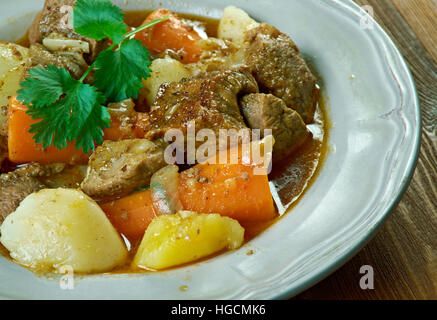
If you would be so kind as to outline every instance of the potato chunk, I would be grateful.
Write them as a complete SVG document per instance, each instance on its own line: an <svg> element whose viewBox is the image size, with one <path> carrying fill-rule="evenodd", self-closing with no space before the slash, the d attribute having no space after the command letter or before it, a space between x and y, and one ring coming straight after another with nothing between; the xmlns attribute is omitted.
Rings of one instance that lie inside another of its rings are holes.
<svg viewBox="0 0 437 320"><path fill-rule="evenodd" d="M243 45L246 34L249 30L260 25L256 21L249 16L246 12L241 9L237 8L233 6L229 6L224 9L222 17L219 24L218 31L218 38L223 39L229 40L235 44L239 46Z"/></svg>
<svg viewBox="0 0 437 320"><path fill-rule="evenodd" d="M151 77L144 81L144 87L146 94L146 99L149 105L153 105L160 86L166 82L179 82L182 78L191 76L191 73L185 67L182 63L167 56L164 58L156 59L152 62L151 69L152 70Z"/></svg>
<svg viewBox="0 0 437 320"><path fill-rule="evenodd" d="M75 272L81 273L102 272L107 271L124 262L127 257L127 251L121 238L98 205L81 191L70 189L45 189L30 195L23 200L17 210L7 217L0 228L1 234L0 242L9 250L11 257L21 264L40 271L52 271L63 266L71 266Z"/></svg>
<svg viewBox="0 0 437 320"><path fill-rule="evenodd" d="M142 268L154 269L158 270L197 260L198 259L210 255L223 249L235 249L241 246L244 238L244 230L237 221L227 217L223 217L217 214L199 214L187 211L181 211L174 215L163 215L154 219L147 229L133 262L134 266Z"/></svg>
<svg viewBox="0 0 437 320"><path fill-rule="evenodd" d="M29 51L27 48L14 44L6 43L0 41L0 109L9 104L9 96L15 95L17 90L19 89L19 84L23 74L29 63ZM0 111L0 135L4 134L6 121L6 116Z"/></svg>

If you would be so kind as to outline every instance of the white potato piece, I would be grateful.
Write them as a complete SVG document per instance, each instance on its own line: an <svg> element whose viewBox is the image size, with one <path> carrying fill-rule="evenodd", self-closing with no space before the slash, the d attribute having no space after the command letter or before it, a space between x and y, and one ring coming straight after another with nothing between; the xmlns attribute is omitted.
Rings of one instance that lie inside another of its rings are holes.
<svg viewBox="0 0 437 320"><path fill-rule="evenodd" d="M99 206L81 191L73 189L60 189L45 189L30 195L23 200L17 210L8 216L0 227L1 236L0 241L9 251L11 257L19 263L39 271L51 271L56 270L63 266L70 266L75 272L82 273L102 272L108 271L125 262L127 255L127 250L123 241Z"/></svg>
<svg viewBox="0 0 437 320"><path fill-rule="evenodd" d="M0 109L9 104L9 96L15 95L20 83L22 76L30 62L29 59L29 51L27 48L14 44L3 42L0 41ZM3 132L6 121L5 115L0 112L0 134Z"/></svg>
<svg viewBox="0 0 437 320"><path fill-rule="evenodd" d="M170 57L166 56L165 58L156 59L152 62L151 69L152 70L151 77L143 82L146 94L146 98L149 105L153 105L155 101L159 88L163 83L168 82L179 82L182 78L191 76L191 73L185 67L182 63Z"/></svg>
<svg viewBox="0 0 437 320"><path fill-rule="evenodd" d="M147 229L132 264L136 267L159 270L197 260L224 249L236 249L242 245L244 238L244 229L236 220L216 214L199 214L188 211L181 211L173 215L161 215L153 220Z"/></svg>
<svg viewBox="0 0 437 320"><path fill-rule="evenodd" d="M86 41L73 39L69 39L43 38L43 45L48 49L53 52L67 52L86 53L90 53L90 44Z"/></svg>
<svg viewBox="0 0 437 320"><path fill-rule="evenodd" d="M238 46L242 46L247 32L251 29L258 26L260 24L250 17L246 12L241 9L237 8L233 6L229 6L224 9L222 17L219 23L218 30L218 38L228 40Z"/></svg>

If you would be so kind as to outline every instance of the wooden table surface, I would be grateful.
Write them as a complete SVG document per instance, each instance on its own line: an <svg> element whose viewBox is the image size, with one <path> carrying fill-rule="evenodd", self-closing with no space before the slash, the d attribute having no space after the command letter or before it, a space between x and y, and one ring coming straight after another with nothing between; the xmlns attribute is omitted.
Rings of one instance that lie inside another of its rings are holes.
<svg viewBox="0 0 437 320"><path fill-rule="evenodd" d="M375 18L391 37L403 55L414 77L420 100L423 130L419 160L412 180L400 203L377 234L354 258L333 274L318 284L297 296L296 299L437 299L437 0L355 0L360 5L369 5L373 7ZM361 290L359 283L360 279L363 275L359 272L362 265L371 265L374 271L374 289Z"/></svg>

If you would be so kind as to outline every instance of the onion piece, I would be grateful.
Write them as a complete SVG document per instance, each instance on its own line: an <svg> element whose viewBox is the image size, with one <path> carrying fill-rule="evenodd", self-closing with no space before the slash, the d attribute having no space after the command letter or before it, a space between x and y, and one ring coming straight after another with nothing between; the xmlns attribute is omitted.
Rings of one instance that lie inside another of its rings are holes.
<svg viewBox="0 0 437 320"><path fill-rule="evenodd" d="M135 114L135 104L132 98L118 102L114 103L109 103L107 107L109 112L112 116L120 117L128 115L128 116L131 115Z"/></svg>
<svg viewBox="0 0 437 320"><path fill-rule="evenodd" d="M183 209L181 202L179 198L178 189L179 179L178 166L174 165L170 165L161 169L154 174L151 179L150 185L151 195L154 207L162 214L174 214L179 211Z"/></svg>
<svg viewBox="0 0 437 320"><path fill-rule="evenodd" d="M90 46L88 42L82 40L70 39L43 38L43 45L51 51L53 52L66 51L81 53L90 53Z"/></svg>

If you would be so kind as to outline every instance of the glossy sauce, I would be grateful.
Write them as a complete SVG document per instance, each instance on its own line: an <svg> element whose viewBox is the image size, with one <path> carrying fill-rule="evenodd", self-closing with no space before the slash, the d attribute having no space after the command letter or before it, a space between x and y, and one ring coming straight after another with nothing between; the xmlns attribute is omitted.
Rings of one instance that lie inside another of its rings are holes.
<svg viewBox="0 0 437 320"><path fill-rule="evenodd" d="M287 158L278 163L274 163L272 169L269 179L275 186L283 206L289 210L296 205L305 192L311 185L316 178L327 152L327 135L329 127L327 119L325 102L321 94L316 112L314 123L310 125L313 137L309 139L297 150ZM245 230L245 243L250 241L271 226L280 220L280 215L276 219L260 223L250 223L242 224ZM200 16L183 14L177 14L184 18L201 22L207 35L216 38L219 20ZM144 21L151 11L131 11L126 13L125 21L129 26L138 27ZM112 271L111 273L148 272L151 270L133 269L129 266L133 258L139 245L139 243L131 243L130 258L127 264ZM196 261L174 267L168 269L174 269L208 260L225 252L225 250Z"/></svg>
<svg viewBox="0 0 437 320"><path fill-rule="evenodd" d="M326 112L326 106L322 95L320 95L314 123L308 127L313 134L313 138L309 139L297 150L286 159L278 163L273 163L273 169L269 177L269 181L275 186L283 207L287 208L287 212L298 203L302 196L315 180L320 170L327 152L327 141L329 129L329 123ZM198 16L183 14L178 15L184 18L200 22L200 26L208 36L216 37L219 20ZM249 241L277 222L282 218L278 216L276 219L262 223L243 224L245 231L245 244ZM132 11L126 12L125 20L128 25L135 28L141 24L152 11L145 11ZM130 248L130 258L125 265L118 268L109 273L150 272L150 270L134 270L129 266L141 241L129 243ZM26 35L16 43L27 46L29 43ZM223 251L210 256L188 264L195 264L223 253ZM9 257L8 251L4 247L0 245L0 252ZM182 266L178 266L174 268L179 268Z"/></svg>

